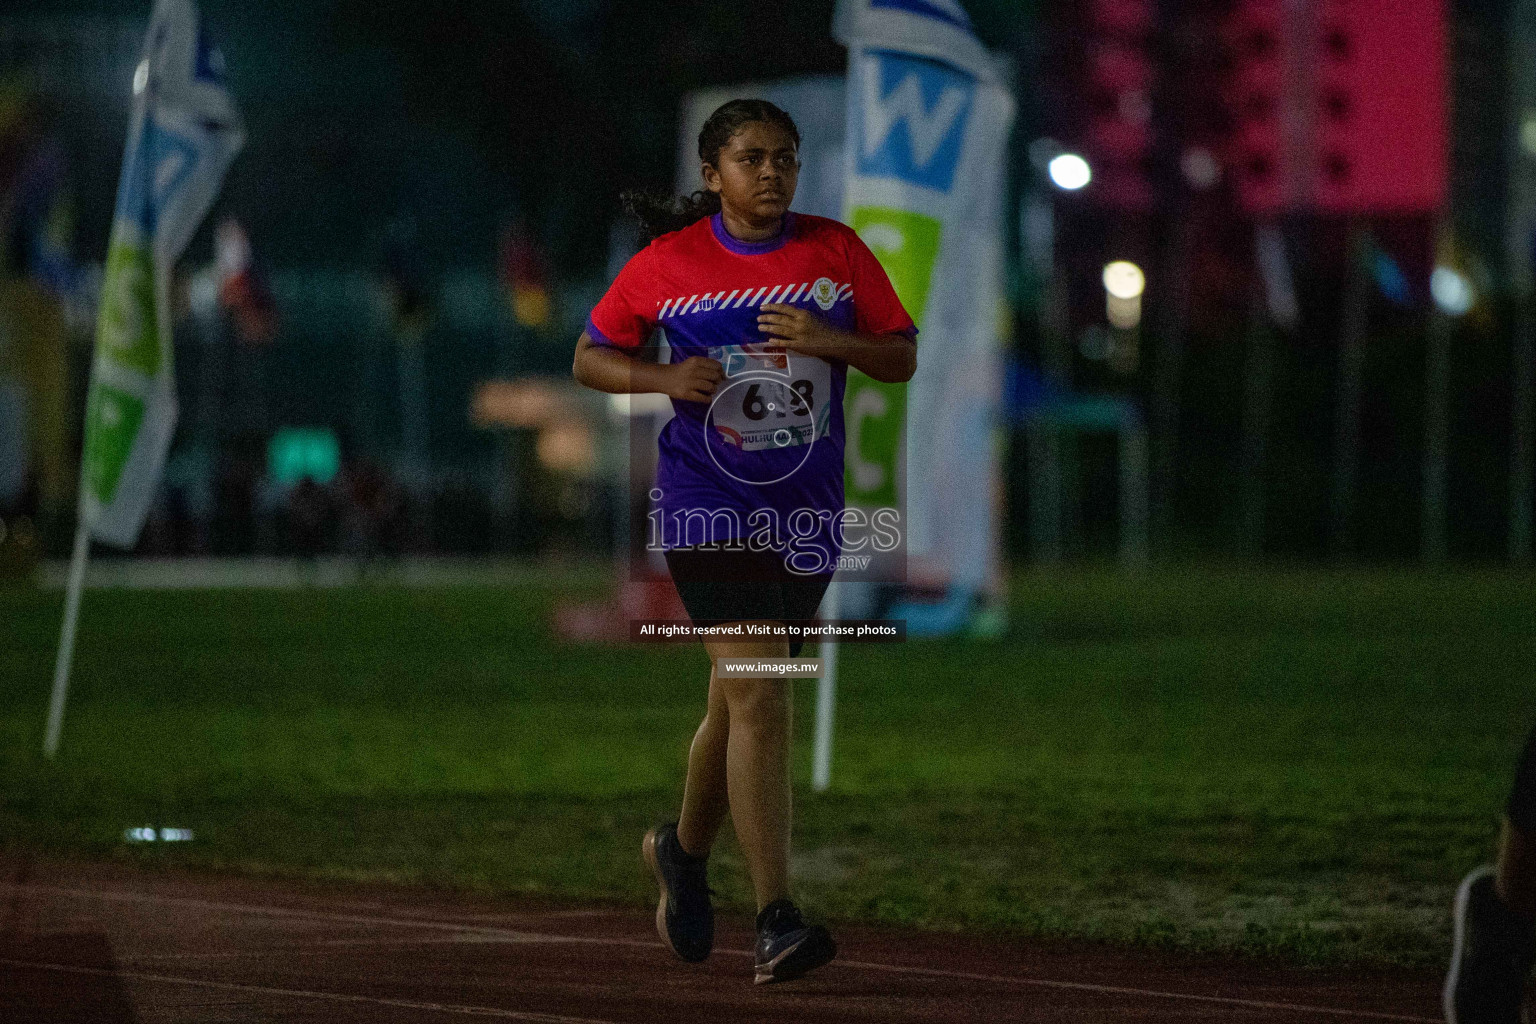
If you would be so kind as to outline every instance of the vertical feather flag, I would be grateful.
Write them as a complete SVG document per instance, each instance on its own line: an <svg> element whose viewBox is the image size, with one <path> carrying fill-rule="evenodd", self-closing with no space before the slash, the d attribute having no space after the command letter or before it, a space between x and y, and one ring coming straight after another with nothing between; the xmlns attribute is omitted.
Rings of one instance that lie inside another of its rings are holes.
<svg viewBox="0 0 1536 1024"><path fill-rule="evenodd" d="M133 86L135 95L109 246L86 413L79 517L94 539L123 548L134 546L156 489L177 418L169 293L173 267L215 198L226 171L245 140L243 128L225 82L222 54L210 44L192 0L157 0Z"/></svg>
<svg viewBox="0 0 1536 1024"><path fill-rule="evenodd" d="M92 538L122 548L134 547L156 491L174 432L177 415L171 329L170 283L174 265L212 204L226 172L244 142L244 129L226 85L223 56L209 41L193 0L157 0L133 84L134 100L107 257L84 427L78 520L44 747L45 755L54 757L60 742L85 567Z"/></svg>
<svg viewBox="0 0 1536 1024"><path fill-rule="evenodd" d="M919 327L917 372L910 384L885 384L850 370L845 403L848 431L846 495L849 505L891 506L905 499L909 564L922 577L943 581L956 614L931 622L915 606L905 611L910 632L945 632L964 624L976 597L996 585L998 562L994 503L1003 301L1003 215L1007 147L1015 106L999 64L978 40L958 0L844 0L838 7L833 32L849 49L843 216L879 259L904 305Z"/></svg>

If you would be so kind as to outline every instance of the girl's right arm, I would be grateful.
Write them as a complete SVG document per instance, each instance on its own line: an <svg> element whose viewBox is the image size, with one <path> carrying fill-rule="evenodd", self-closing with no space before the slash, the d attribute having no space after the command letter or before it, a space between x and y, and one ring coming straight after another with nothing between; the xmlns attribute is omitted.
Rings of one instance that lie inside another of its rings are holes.
<svg viewBox="0 0 1536 1024"><path fill-rule="evenodd" d="M636 393L661 393L680 400L707 402L724 376L723 369L718 361L697 355L675 364L657 364L643 361L611 346L595 344L584 330L577 343L572 374L579 383L595 390L613 394Z"/></svg>

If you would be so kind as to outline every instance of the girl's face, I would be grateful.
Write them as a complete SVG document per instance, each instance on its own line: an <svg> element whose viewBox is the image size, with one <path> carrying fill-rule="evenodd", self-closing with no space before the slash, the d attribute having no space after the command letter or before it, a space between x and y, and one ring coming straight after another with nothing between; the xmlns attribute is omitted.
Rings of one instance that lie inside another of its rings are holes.
<svg viewBox="0 0 1536 1024"><path fill-rule="evenodd" d="M795 193L800 165L793 138L782 128L768 122L755 121L744 124L721 150L716 165L703 164L702 172L707 187L720 195L723 208L750 223L765 225L781 217L789 208Z"/></svg>

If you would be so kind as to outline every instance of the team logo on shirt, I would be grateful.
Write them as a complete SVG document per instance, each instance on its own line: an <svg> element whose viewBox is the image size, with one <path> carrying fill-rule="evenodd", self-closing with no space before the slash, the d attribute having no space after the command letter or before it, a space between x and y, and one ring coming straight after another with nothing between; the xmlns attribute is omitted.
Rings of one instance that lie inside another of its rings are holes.
<svg viewBox="0 0 1536 1024"><path fill-rule="evenodd" d="M822 310L829 310L837 301L838 288L828 277L822 277L815 282L811 289L811 296Z"/></svg>

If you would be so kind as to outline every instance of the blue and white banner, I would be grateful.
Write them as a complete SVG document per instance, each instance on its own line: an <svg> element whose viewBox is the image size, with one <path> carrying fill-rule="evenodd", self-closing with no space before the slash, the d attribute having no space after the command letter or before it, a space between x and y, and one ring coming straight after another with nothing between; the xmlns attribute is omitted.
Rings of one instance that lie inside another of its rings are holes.
<svg viewBox="0 0 1536 1024"><path fill-rule="evenodd" d="M855 0L840 3L833 31L849 50L843 216L879 258L903 303L920 328L917 373L909 385L886 385L850 370L847 397L847 496L849 505L901 505L897 489L904 480L909 572L913 582L943 586L951 596L932 631L963 627L980 596L1000 589L997 514L1001 340L1005 331L1003 214L1006 180L1006 146L1016 108L998 64L976 37L964 9L954 0Z"/></svg>
<svg viewBox="0 0 1536 1024"><path fill-rule="evenodd" d="M227 87L222 55L209 41L193 0L157 0L133 83L134 101L109 245L86 414L79 515L94 538L123 548L135 545L159 481L178 416L172 355L170 284L173 267L216 197L225 173L244 142L244 129Z"/></svg>

